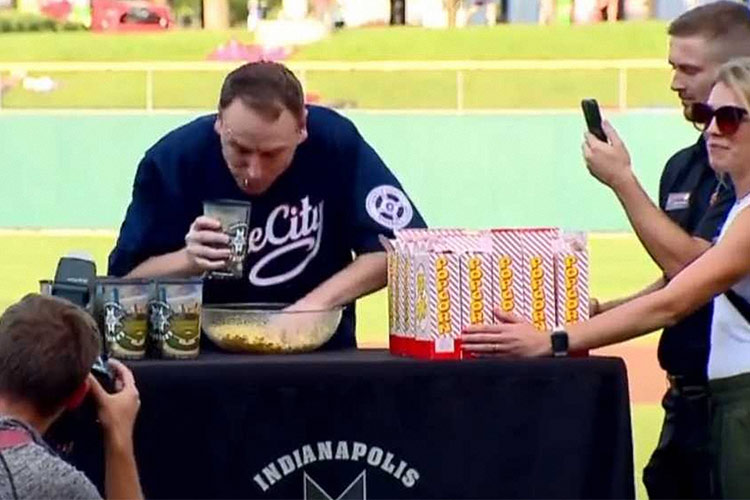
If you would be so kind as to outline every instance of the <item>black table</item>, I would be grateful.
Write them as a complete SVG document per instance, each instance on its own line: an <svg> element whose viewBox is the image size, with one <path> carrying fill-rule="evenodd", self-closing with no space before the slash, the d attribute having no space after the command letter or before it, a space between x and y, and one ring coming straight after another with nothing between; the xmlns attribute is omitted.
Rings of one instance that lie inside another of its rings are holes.
<svg viewBox="0 0 750 500"><path fill-rule="evenodd" d="M150 498L413 498L634 498L633 460L627 380L624 363L618 358L543 359L511 361L486 360L430 362L392 357L384 350L327 352L293 356L248 356L208 353L193 361L149 360L131 363L143 401L136 429L136 451L144 492ZM90 428L80 429L71 459L101 486L103 473L100 437Z"/></svg>

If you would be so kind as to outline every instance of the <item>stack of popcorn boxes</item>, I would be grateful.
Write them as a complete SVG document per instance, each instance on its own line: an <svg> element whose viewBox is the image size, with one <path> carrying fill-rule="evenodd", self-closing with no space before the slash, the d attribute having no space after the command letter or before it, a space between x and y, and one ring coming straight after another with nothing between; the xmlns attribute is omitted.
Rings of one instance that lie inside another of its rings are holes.
<svg viewBox="0 0 750 500"><path fill-rule="evenodd" d="M380 239L387 251L388 265L389 343L392 354L429 359L459 359L463 357L460 338L464 326L499 322L494 313L494 308L522 317L540 330L551 330L554 326L574 323L588 318L588 257L585 233L565 233L556 228L528 228L473 231L457 229L408 229L397 231L394 240Z"/></svg>

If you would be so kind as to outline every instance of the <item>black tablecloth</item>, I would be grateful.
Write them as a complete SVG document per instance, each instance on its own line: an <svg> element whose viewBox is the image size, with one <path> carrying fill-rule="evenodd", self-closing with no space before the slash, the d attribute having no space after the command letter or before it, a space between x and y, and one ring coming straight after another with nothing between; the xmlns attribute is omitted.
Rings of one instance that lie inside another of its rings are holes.
<svg viewBox="0 0 750 500"><path fill-rule="evenodd" d="M631 430L626 372L622 360L611 358L545 359L511 361L481 360L454 362L427 362L393 357L383 351L341 351L292 356L248 356L208 353L193 361L150 360L131 363L143 401L136 429L136 451L143 488L148 498L484 498L634 498ZM100 439L94 428L80 429L71 459L101 486L103 471Z"/></svg>

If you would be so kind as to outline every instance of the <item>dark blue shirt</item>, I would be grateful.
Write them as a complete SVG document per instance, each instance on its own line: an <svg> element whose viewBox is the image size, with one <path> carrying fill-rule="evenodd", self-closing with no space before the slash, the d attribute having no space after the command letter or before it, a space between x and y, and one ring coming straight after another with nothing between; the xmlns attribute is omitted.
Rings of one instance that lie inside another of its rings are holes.
<svg viewBox="0 0 750 500"><path fill-rule="evenodd" d="M249 196L237 186L222 156L219 138L213 127L216 115L203 116L169 133L146 152L137 170L132 197L117 243L109 258L109 274L117 276L124 275L148 258L184 248L184 237L193 221L201 214L203 200L228 199L248 201L252 204L245 277L240 280L204 280L204 303L253 302L293 303L352 262L355 255L383 250L377 235L392 237L394 229L425 226L423 219L385 164L361 136L352 122L332 110L311 106L308 110L308 137L297 149L290 166L263 195ZM341 326L326 348L355 346L353 306L345 310Z"/></svg>
<svg viewBox="0 0 750 500"><path fill-rule="evenodd" d="M705 142L701 136L696 144L678 152L668 160L661 178L659 194L659 205L671 219L691 235L713 242L718 236L728 213L735 201L734 190L729 180L724 184L720 184L716 175L709 163ZM712 302L674 325L663 330L658 349L658 357L662 368L670 374L689 377L694 380L706 380L712 311Z"/></svg>

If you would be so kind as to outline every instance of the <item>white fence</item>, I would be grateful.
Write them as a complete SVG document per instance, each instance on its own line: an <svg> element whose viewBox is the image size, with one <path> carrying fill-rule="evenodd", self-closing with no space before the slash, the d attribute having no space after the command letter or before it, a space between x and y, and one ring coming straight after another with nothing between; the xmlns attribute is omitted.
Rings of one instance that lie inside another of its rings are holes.
<svg viewBox="0 0 750 500"><path fill-rule="evenodd" d="M470 71L505 71L616 70L618 75L618 109L627 110L628 70L667 70L665 61L658 59L622 59L617 60L510 60L488 61L469 60L461 61L367 61L355 62L321 61L288 62L284 63L296 73L304 85L308 72L402 72L439 71L455 73L456 85L455 110L464 111L465 94L464 73ZM145 72L145 110L154 111L154 74L168 72L217 72L226 73L239 66L239 62L0 62L0 89L2 89L2 75L17 72L137 72ZM0 110L4 109L0 92Z"/></svg>

